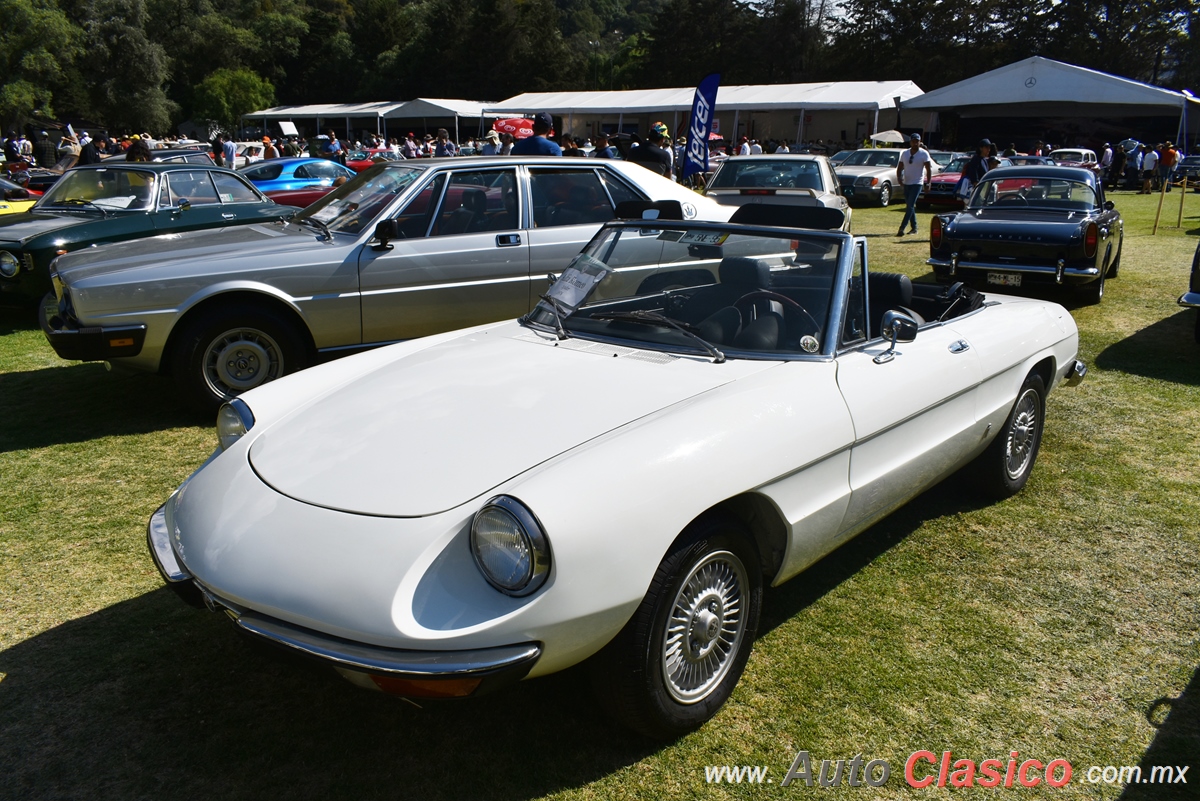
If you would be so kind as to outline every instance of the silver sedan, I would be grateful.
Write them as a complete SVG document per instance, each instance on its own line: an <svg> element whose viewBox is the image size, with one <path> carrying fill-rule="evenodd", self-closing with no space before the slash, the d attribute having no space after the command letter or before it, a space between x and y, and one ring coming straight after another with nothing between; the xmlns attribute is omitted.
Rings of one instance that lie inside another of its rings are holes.
<svg viewBox="0 0 1200 801"><path fill-rule="evenodd" d="M726 220L732 211L633 163L607 160L496 157L395 162L374 166L284 223L243 226L115 244L61 256L51 266L55 292L42 305L42 330L62 358L108 361L115 367L172 373L188 397L207 407L334 354L519 316L530 310L548 286L547 275L570 261L623 201L677 200L686 219Z"/></svg>

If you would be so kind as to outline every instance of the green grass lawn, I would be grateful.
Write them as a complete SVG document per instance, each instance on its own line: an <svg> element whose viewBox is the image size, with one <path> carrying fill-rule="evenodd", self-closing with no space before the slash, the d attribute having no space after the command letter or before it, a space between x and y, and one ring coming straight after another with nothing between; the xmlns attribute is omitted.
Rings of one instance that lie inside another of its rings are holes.
<svg viewBox="0 0 1200 801"><path fill-rule="evenodd" d="M224 617L186 607L164 588L143 545L146 518L216 445L212 422L189 413L165 378L108 374L101 365L61 362L27 316L0 318L0 799L262 798L305 799L943 798L950 788L909 789L903 779L904 762L915 750L954 751L954 759L1067 759L1076 771L1066 788L953 791L966 798L1196 799L1200 768L1200 348L1193 340L1194 313L1176 307L1200 233L1200 195L1187 195L1182 228L1175 228L1180 194L1168 194L1157 236L1151 236L1158 196L1115 195L1128 227L1121 271L1099 306L1073 308L1090 377L1050 396L1045 439L1033 478L1020 496L994 505L976 501L954 477L766 597L763 627L745 676L727 707L703 729L667 746L638 740L608 722L586 693L579 670L548 677L478 701L424 708L354 688L326 671L280 659L237 636ZM926 238L894 238L902 208L855 210L854 233L868 236L872 268L928 278ZM826 789L780 784L800 749L815 759L884 759L892 769L886 786ZM1186 786L1087 784L1084 772L1091 766L1191 765ZM706 784L705 765L764 765L772 784Z"/></svg>

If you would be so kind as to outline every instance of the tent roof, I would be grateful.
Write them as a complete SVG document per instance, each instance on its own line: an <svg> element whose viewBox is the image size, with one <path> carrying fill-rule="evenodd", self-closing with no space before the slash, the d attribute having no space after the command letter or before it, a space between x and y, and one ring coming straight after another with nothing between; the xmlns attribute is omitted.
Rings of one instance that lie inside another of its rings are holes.
<svg viewBox="0 0 1200 801"><path fill-rule="evenodd" d="M1032 116L1091 113L1138 115L1160 115L1178 112L1189 98L1182 93L1042 57L1035 56L932 91L901 103L904 109L955 110L963 116L990 116L1003 115Z"/></svg>
<svg viewBox="0 0 1200 801"><path fill-rule="evenodd" d="M912 81L862 81L854 82L723 86L719 88L716 107L721 110L768 111L778 109L828 110L833 109L894 109L894 98L909 99L920 95L923 91ZM555 114L630 114L691 110L695 87L641 90L525 93L488 107L488 111L505 114L545 111Z"/></svg>
<svg viewBox="0 0 1200 801"><path fill-rule="evenodd" d="M243 116L253 119L289 120L297 117L304 118L318 117L335 119L344 118L376 117L389 119L402 118L440 118L457 116L470 117L480 116L486 103L482 101L418 98L411 101L387 101L363 103L324 104L290 106L279 106L252 112Z"/></svg>

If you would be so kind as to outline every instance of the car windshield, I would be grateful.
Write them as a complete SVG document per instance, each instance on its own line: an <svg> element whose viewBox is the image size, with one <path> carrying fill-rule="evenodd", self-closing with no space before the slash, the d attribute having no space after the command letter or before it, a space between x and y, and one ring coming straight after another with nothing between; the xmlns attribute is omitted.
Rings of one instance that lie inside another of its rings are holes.
<svg viewBox="0 0 1200 801"><path fill-rule="evenodd" d="M148 209L155 194L156 176L155 172L121 168L104 167L93 169L70 170L48 190L37 204L37 209L62 208L140 211Z"/></svg>
<svg viewBox="0 0 1200 801"><path fill-rule="evenodd" d="M1087 211L1095 208L1097 201L1096 191L1086 183L1059 178L1010 176L982 180L973 193L969 205L969 209L998 208L1031 208L1077 211Z"/></svg>
<svg viewBox="0 0 1200 801"><path fill-rule="evenodd" d="M1181 166L1200 166L1200 156L1190 156L1185 158L1181 162Z"/></svg>
<svg viewBox="0 0 1200 801"><path fill-rule="evenodd" d="M560 276L537 307L523 321L549 335L572 340L570 346L586 350L599 340L622 346L713 358L776 358L823 353L842 255L850 241L845 234L809 232L779 236L726 226L647 222L606 226Z"/></svg>
<svg viewBox="0 0 1200 801"><path fill-rule="evenodd" d="M1076 150L1056 150L1051 153L1051 158L1057 161L1068 161L1081 162L1085 160L1085 155L1082 151Z"/></svg>
<svg viewBox="0 0 1200 801"><path fill-rule="evenodd" d="M404 167L382 167L376 166L362 173L318 200L297 214L293 219L300 223L310 219L326 227L333 233L357 234L370 228L373 221L391 202L425 172L424 168Z"/></svg>
<svg viewBox="0 0 1200 801"><path fill-rule="evenodd" d="M723 163L709 183L709 188L748 188L759 187L782 188L822 189L822 182L818 162L807 159L783 159L767 161L737 159Z"/></svg>
<svg viewBox="0 0 1200 801"><path fill-rule="evenodd" d="M883 151L868 149L854 151L841 165L845 167L854 166L894 167L898 164L898 153L894 151Z"/></svg>
<svg viewBox="0 0 1200 801"><path fill-rule="evenodd" d="M944 171L947 173L960 173L965 170L970 160L969 158L956 158L948 164Z"/></svg>

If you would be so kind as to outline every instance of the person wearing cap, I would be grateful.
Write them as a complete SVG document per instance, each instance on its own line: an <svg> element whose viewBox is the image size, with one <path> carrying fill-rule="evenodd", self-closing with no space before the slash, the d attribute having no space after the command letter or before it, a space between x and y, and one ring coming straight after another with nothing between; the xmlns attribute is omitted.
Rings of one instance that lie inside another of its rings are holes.
<svg viewBox="0 0 1200 801"><path fill-rule="evenodd" d="M747 136L742 136L740 139L740 144L737 155L750 155L751 151L751 147Z"/></svg>
<svg viewBox="0 0 1200 801"><path fill-rule="evenodd" d="M562 150L559 145L549 140L548 135L553 131L553 121L551 115L546 112L539 112L532 118L532 125L533 135L518 141L514 144L511 151L511 155L528 155L561 156Z"/></svg>
<svg viewBox="0 0 1200 801"><path fill-rule="evenodd" d="M993 146L989 139L984 138L980 142L976 152L969 161L964 171L964 175L973 186L979 182L990 168L989 161L993 153Z"/></svg>
<svg viewBox="0 0 1200 801"><path fill-rule="evenodd" d="M418 157L420 153L418 144L416 140L415 133L409 132L406 136L401 148L401 155L406 159L414 159Z"/></svg>
<svg viewBox="0 0 1200 801"><path fill-rule="evenodd" d="M1158 161L1158 167L1161 181L1165 188L1166 193L1172 191L1172 174L1178 159L1178 153L1174 148L1172 142L1168 141L1160 148L1160 153Z"/></svg>
<svg viewBox="0 0 1200 801"><path fill-rule="evenodd" d="M495 129L488 131L484 138L484 143L481 149L481 154L485 156L490 156L499 155L501 150L501 146L499 133Z"/></svg>
<svg viewBox="0 0 1200 801"><path fill-rule="evenodd" d="M617 155L616 149L609 144L609 135L605 132L601 131L596 134L594 142L594 148L591 155L595 158L606 159L614 159Z"/></svg>
<svg viewBox="0 0 1200 801"><path fill-rule="evenodd" d="M264 147L262 159L265 160L270 160L280 158L280 153L276 146L269 136L264 136L263 141Z"/></svg>
<svg viewBox="0 0 1200 801"><path fill-rule="evenodd" d="M1102 181L1107 180L1108 173L1112 163L1113 157L1113 151L1110 143L1105 141L1099 161L1100 177Z"/></svg>
<svg viewBox="0 0 1200 801"><path fill-rule="evenodd" d="M34 157L38 166L46 168L52 167L57 161L56 149L54 144L50 139L47 131L43 130L33 146Z"/></svg>
<svg viewBox="0 0 1200 801"><path fill-rule="evenodd" d="M81 149L78 164L83 165L100 163L102 159L101 152L107 143L104 137L101 136L95 139L89 138L87 142Z"/></svg>
<svg viewBox="0 0 1200 801"><path fill-rule="evenodd" d="M922 148L920 134L912 133L909 150L901 154L897 167L897 182L903 186L906 204L906 210L898 231L897 236L904 236L906 223L911 225L910 233L917 233L916 203L922 191L931 179L931 159L927 150Z"/></svg>
<svg viewBox="0 0 1200 801"><path fill-rule="evenodd" d="M658 122L651 126L646 141L639 143L631 149L628 160L640 164L644 167L668 178L673 178L671 153L662 146L668 134L668 130L664 123Z"/></svg>

